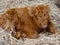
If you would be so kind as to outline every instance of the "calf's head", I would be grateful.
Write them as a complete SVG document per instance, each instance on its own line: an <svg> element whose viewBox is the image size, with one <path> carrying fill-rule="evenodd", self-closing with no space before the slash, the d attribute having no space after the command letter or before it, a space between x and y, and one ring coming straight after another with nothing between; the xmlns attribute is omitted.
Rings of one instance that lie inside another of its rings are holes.
<svg viewBox="0 0 60 45"><path fill-rule="evenodd" d="M30 8L30 12L29 12L31 17L32 17L35 22L36 23L38 27L43 28L47 28L49 19L50 18L49 15L49 10L50 12L49 7L48 5L38 5L38 6Z"/></svg>

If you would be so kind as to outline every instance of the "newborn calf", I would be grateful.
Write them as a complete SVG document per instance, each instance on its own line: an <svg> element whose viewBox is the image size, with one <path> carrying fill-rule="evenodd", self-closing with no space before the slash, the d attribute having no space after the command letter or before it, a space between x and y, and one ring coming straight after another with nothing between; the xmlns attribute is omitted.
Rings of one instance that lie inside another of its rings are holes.
<svg viewBox="0 0 60 45"><path fill-rule="evenodd" d="M4 13L5 14L0 15L0 26L3 28L9 30L6 28L10 27L9 28L14 31L12 31L12 36L13 36L18 39L21 37L30 38L37 38L38 37L38 33L41 32L46 31L52 33L56 33L56 30L53 24L50 20L49 11L50 13L49 6L47 5L37 5L39 6L31 7L17 8L10 9Z"/></svg>

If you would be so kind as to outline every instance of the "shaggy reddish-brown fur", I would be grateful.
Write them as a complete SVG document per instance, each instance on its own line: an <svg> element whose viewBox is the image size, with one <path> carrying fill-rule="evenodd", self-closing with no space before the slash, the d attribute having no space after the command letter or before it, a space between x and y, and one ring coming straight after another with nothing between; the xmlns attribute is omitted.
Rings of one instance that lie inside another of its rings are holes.
<svg viewBox="0 0 60 45"><path fill-rule="evenodd" d="M12 37L13 36L18 39L21 37L30 38L37 38L40 31L41 32L46 31L52 33L56 33L56 30L53 24L50 20L49 11L50 13L49 6L47 5L37 5L39 6L31 7L17 8L10 9L3 14L0 15L0 26L5 29L6 29L9 27L12 31L13 29L12 33Z"/></svg>

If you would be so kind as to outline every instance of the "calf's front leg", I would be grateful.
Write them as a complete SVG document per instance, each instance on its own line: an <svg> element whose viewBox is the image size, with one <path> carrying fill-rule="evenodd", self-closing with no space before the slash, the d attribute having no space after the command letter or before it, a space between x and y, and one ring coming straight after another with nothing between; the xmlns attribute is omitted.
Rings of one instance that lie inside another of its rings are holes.
<svg viewBox="0 0 60 45"><path fill-rule="evenodd" d="M56 28L52 22L50 21L49 20L48 27L47 31L53 34L55 34L57 32Z"/></svg>

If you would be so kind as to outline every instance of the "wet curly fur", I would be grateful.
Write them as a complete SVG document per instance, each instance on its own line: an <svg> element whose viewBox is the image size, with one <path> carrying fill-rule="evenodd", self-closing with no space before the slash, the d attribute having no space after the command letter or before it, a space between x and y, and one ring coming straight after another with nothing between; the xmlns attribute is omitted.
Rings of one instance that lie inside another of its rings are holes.
<svg viewBox="0 0 60 45"><path fill-rule="evenodd" d="M38 37L40 35L37 35L41 32L45 32L43 31L49 32L53 34L57 32L56 31L55 27L51 21L50 18L50 13L49 15L50 10L48 9L50 9L48 5L40 5L33 7L34 6L21 8L16 8L10 9L3 14L0 15L0 26L5 29L6 28L7 30L8 26L10 29L11 27L13 31L12 32L12 36L13 36L18 39L21 37L28 38L33 38L33 39Z"/></svg>

